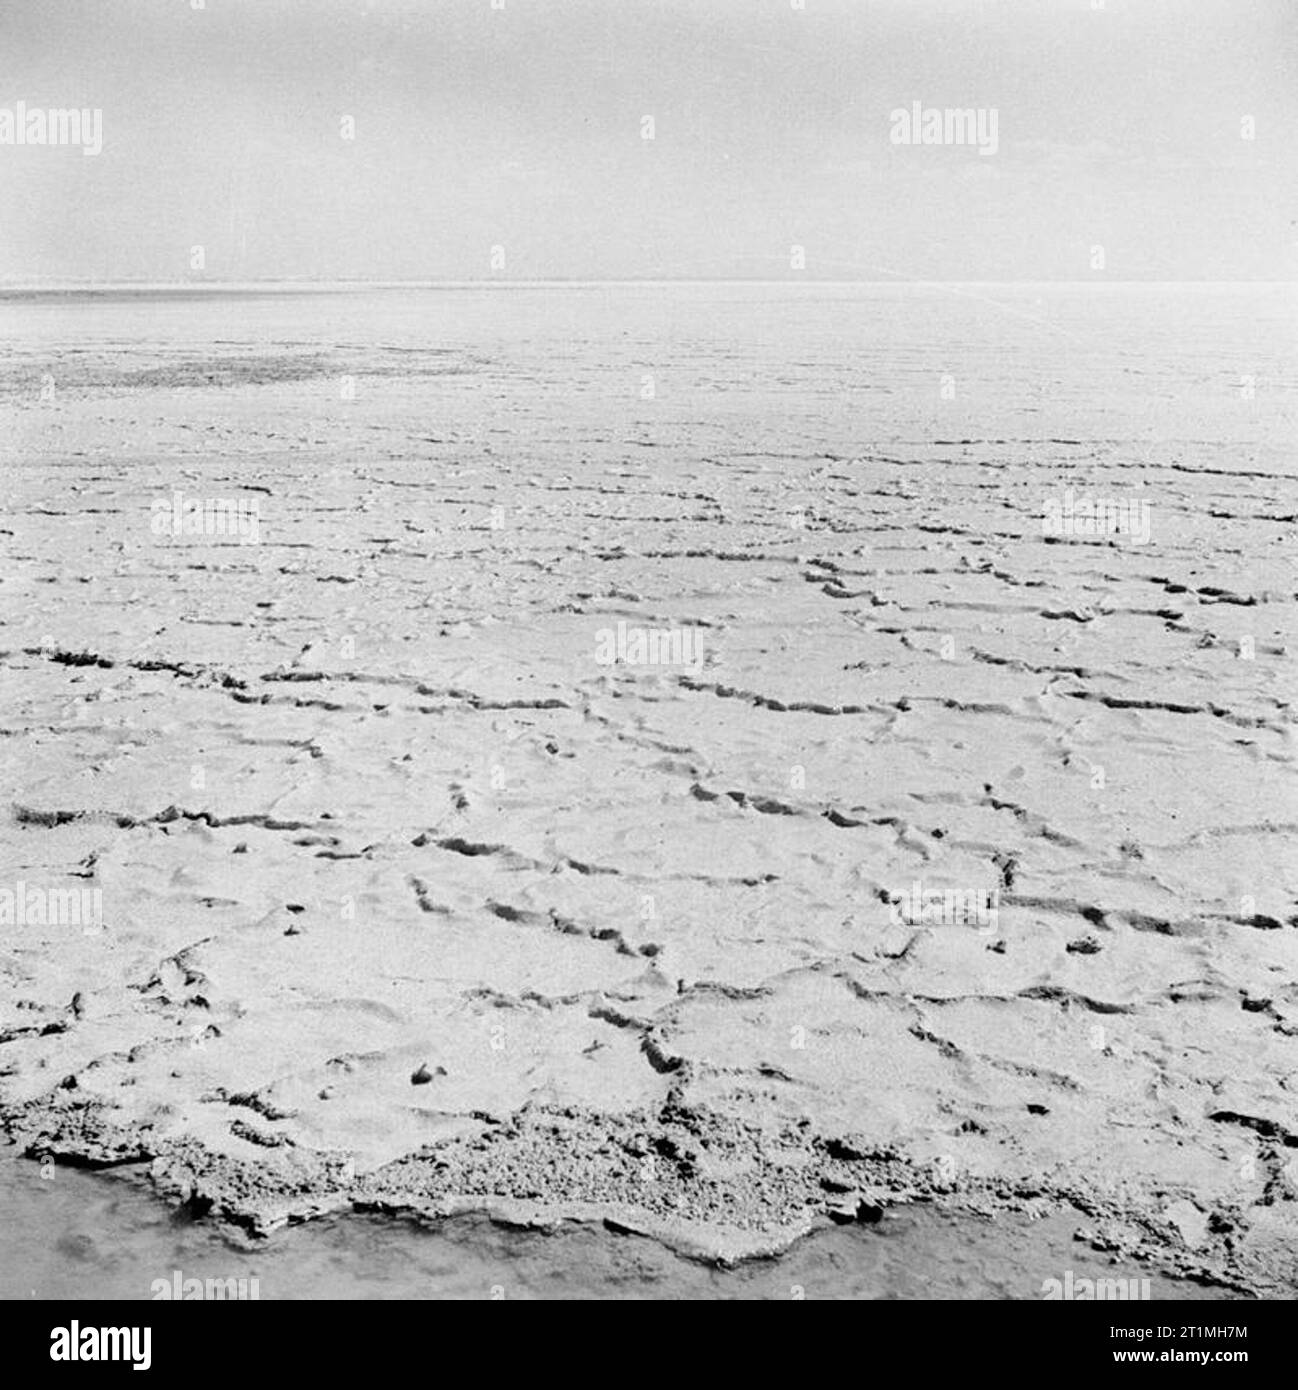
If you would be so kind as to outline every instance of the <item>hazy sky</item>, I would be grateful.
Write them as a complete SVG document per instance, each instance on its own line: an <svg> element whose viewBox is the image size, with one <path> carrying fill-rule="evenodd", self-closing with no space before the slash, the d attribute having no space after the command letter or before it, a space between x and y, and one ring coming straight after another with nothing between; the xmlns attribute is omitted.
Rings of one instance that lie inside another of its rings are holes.
<svg viewBox="0 0 1298 1390"><path fill-rule="evenodd" d="M788 0L502 0L262 0L103 0L1 0L0 106L101 108L103 152L0 143L0 279L241 279L265 277L466 278L791 277L791 246L805 247L806 276L838 278L1092 279L1092 246L1102 246L1107 279L1292 279L1298 269L1298 0L1102 0L935 0ZM997 147L893 143L891 111L977 107L996 116ZM204 246L205 269L191 270L192 246ZM355 139L343 139L343 116L355 118Z"/></svg>

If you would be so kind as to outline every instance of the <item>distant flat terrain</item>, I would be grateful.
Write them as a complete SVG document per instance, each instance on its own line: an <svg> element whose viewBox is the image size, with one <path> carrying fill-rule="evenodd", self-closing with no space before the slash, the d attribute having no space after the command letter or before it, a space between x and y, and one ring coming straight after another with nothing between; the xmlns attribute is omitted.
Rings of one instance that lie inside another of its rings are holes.
<svg viewBox="0 0 1298 1390"><path fill-rule="evenodd" d="M148 1162L161 1192L254 1230L345 1208L596 1218L725 1257L778 1248L813 1224L919 1198L979 1212L1071 1213L1131 1272L1189 1273L1260 1293L1298 1292L1298 803L1294 781L1295 292L1291 286L905 287L730 285L430 290L279 296L13 298L0 304L2 519L3 877L12 912L0 928L0 1114L21 1143L71 1159ZM1096 502L1148 520L1148 535L1043 531L1043 514ZM103 924L66 920L70 889L98 892Z"/></svg>

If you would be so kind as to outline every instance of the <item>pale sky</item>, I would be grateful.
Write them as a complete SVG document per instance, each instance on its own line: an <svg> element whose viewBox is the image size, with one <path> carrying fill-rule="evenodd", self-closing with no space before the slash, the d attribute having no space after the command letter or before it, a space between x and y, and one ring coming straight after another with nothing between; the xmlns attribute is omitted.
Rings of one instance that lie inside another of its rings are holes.
<svg viewBox="0 0 1298 1390"><path fill-rule="evenodd" d="M78 107L102 109L103 152L0 143L0 280L241 280L265 278L477 279L708 277L983 280L1091 279L1094 246L1101 246L1106 279L1293 279L1298 268L1298 0L1102 0L904 0L722 0L483 0L203 0L15 0L0 8L0 109ZM995 111L997 147L893 144L890 112L913 105ZM793 246L805 247L806 271L791 269ZM191 270L192 246L204 247L204 269Z"/></svg>

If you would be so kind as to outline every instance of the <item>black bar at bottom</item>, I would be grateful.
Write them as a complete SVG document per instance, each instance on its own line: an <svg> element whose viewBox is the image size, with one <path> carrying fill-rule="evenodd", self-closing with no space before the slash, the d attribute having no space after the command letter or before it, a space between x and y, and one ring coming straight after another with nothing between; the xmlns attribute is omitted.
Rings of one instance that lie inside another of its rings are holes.
<svg viewBox="0 0 1298 1390"><path fill-rule="evenodd" d="M858 1362L861 1376L872 1379L886 1363L892 1372L948 1370L976 1376L1021 1372L1109 1370L1116 1384L1158 1366L1236 1375L1257 1370L1292 1373L1292 1304L1284 1302L1078 1302L1069 1304L942 1302L867 1302L838 1309L820 1322L811 1310L793 1309L787 1321L772 1323L769 1307L758 1324L717 1322L718 1312L677 1306L667 1322L656 1312L651 1327L627 1321L605 1303L597 1319L578 1313L566 1327L562 1310L502 1299L497 1305L443 1313L423 1302L40 1302L0 1304L0 1329L9 1384L29 1373L50 1384L74 1365L102 1373L235 1376L254 1369L258 1379L282 1371L301 1376L318 1370L332 1380L419 1352L480 1371L540 1370L557 1356L583 1358L607 1350L621 1360L635 1344L641 1364L663 1358L659 1374L696 1373L706 1355L733 1377L750 1358L754 1370L769 1375L784 1356L807 1372L819 1357ZM508 1345L524 1355L523 1365L501 1354ZM526 1340L503 1344L498 1339L506 1332Z"/></svg>

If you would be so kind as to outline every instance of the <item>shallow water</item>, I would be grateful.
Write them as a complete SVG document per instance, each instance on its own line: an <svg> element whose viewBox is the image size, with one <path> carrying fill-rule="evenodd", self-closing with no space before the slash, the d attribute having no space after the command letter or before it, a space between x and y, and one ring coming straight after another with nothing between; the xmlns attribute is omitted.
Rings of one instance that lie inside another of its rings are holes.
<svg viewBox="0 0 1298 1390"><path fill-rule="evenodd" d="M155 1280L220 1279L255 1280L259 1299L679 1299L702 1298L785 1299L1039 1299L1046 1278L1144 1278L1149 1272L1133 1264L1118 1266L1071 1239L1082 1218L970 1220L923 1209L894 1209L875 1227L824 1227L781 1256L723 1269L680 1257L652 1240L613 1234L598 1227L572 1227L555 1234L508 1228L477 1217L458 1218L431 1228L386 1217L335 1218L284 1231L252 1248L224 1237L217 1227L176 1213L151 1197L137 1175L54 1168L12 1159L0 1161L0 1223L5 1246L0 1266L0 1299L151 1299ZM1175 1299L1231 1297L1226 1291L1150 1276L1150 1297Z"/></svg>

